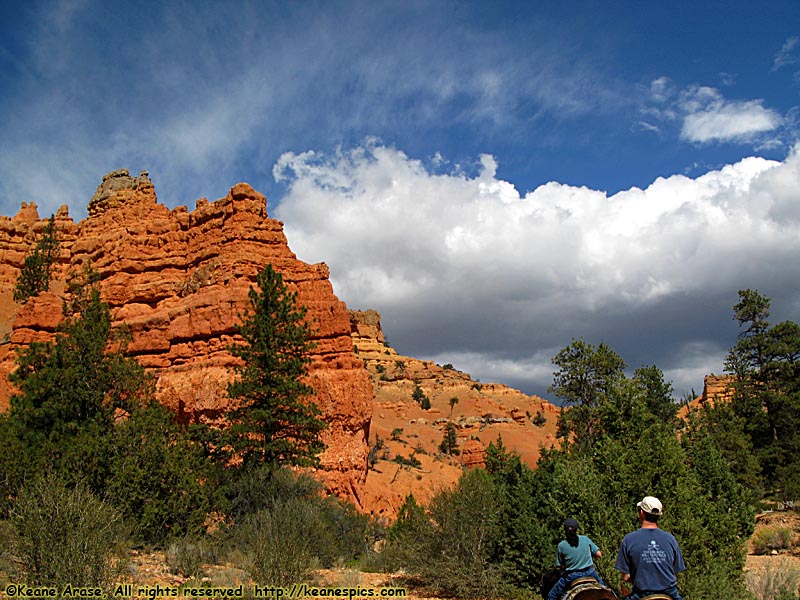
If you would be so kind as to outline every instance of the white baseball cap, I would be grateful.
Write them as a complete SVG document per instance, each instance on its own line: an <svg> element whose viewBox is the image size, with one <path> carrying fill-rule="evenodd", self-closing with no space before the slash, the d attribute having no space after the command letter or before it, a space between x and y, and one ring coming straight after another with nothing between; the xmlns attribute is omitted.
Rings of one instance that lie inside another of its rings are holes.
<svg viewBox="0 0 800 600"><path fill-rule="evenodd" d="M645 496L643 500L637 503L637 507L649 514L658 516L662 514L663 510L662 504L658 498L650 496Z"/></svg>

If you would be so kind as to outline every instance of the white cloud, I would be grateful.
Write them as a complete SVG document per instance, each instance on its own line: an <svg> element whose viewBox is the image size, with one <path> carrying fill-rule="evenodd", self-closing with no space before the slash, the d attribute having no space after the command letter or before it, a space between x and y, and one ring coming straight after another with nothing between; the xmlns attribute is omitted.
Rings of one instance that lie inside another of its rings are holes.
<svg viewBox="0 0 800 600"><path fill-rule="evenodd" d="M493 380L514 376L529 381L553 370L542 362L541 349L566 345L573 336L613 337L626 327L662 346L637 349L640 355L626 357L634 366L677 353L693 341L699 316L709 312L735 335L728 311L735 301L736 290L763 284L775 291L786 286L798 297L796 256L800 253L800 155L795 151L782 163L751 157L694 179L679 175L658 179L645 189L633 188L608 197L604 192L551 182L523 196L511 184L496 177L496 160L482 155L477 176L458 172L435 174L424 164L391 147L374 145L332 155L285 153L274 170L290 187L278 210L293 249L303 261L329 263L336 293L351 306L383 311L387 337L427 349L426 354L439 357L462 356L471 365L484 365L472 374ZM698 313L683 316L687 324L673 322L667 315L679 305ZM678 375L695 371L678 363L666 365ZM703 382L683 382L679 385L699 387Z"/></svg>
<svg viewBox="0 0 800 600"><path fill-rule="evenodd" d="M666 102L672 96L672 84L668 77L663 76L656 79L651 82L650 90L651 98L658 103Z"/></svg>
<svg viewBox="0 0 800 600"><path fill-rule="evenodd" d="M784 145L779 132L785 124L784 119L779 112L764 106L764 101L760 99L748 100L727 100L716 87L693 85L680 90L666 77L659 77L651 82L645 104L641 109L642 114L665 123L681 122L680 136L683 140L699 143L722 142L755 143L758 148L777 147ZM654 125L649 121L641 121L649 126L642 129L650 130ZM765 136L769 133L774 134L770 139Z"/></svg>
<svg viewBox="0 0 800 600"><path fill-rule="evenodd" d="M711 106L704 110L688 114L684 120L681 136L688 141L697 142L748 140L757 134L774 130L780 125L781 119L777 112L763 107L760 100L741 102L732 102Z"/></svg>
<svg viewBox="0 0 800 600"><path fill-rule="evenodd" d="M703 86L695 86L684 92L680 103L685 113L681 134L682 138L693 142L732 141L751 140L758 134L774 130L780 126L782 121L781 117L776 111L763 107L763 100L735 101L726 100L717 89Z"/></svg>

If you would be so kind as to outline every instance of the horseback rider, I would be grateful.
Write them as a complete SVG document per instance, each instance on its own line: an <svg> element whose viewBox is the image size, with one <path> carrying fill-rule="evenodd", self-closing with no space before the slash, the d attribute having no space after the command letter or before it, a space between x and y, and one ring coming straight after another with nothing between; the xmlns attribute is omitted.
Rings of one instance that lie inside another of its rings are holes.
<svg viewBox="0 0 800 600"><path fill-rule="evenodd" d="M568 518L564 523L565 539L560 542L557 547L557 565L561 570L561 576L549 593L548 600L559 600L569 584L578 579L589 577L595 578L601 585L605 585L594 567L593 558L602 556L600 549L591 539L586 536L577 534L578 524L574 518Z"/></svg>
<svg viewBox="0 0 800 600"><path fill-rule="evenodd" d="M626 535L623 540L614 567L621 572L623 581L632 586L632 594L626 597L630 600L639 600L650 594L663 594L675 600L682 600L677 589L677 573L686 569L682 553L675 537L659 528L657 522L663 512L662 503L655 497L647 496L637 504L640 529Z"/></svg>

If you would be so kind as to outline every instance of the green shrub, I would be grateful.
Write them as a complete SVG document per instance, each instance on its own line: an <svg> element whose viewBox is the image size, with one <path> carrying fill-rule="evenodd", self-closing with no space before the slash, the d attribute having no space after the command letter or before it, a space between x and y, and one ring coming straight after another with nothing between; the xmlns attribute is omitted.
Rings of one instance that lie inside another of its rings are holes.
<svg viewBox="0 0 800 600"><path fill-rule="evenodd" d="M9 418L8 413L0 414L0 518L5 518L9 516L13 498L17 495L19 489L25 480L31 461L25 460L30 451L17 434L15 423Z"/></svg>
<svg viewBox="0 0 800 600"><path fill-rule="evenodd" d="M755 554L766 554L774 550L781 550L789 548L792 542L793 536L792 529L785 527L777 527L769 526L762 528L756 532L752 539L753 545L753 550Z"/></svg>
<svg viewBox="0 0 800 600"><path fill-rule="evenodd" d="M108 587L113 578L112 559L124 537L121 517L117 511L96 497L83 485L68 487L56 475L39 476L22 490L12 510L12 522L16 530L18 555L25 565L29 583L33 585L62 586L66 584L83 587Z"/></svg>
<svg viewBox="0 0 800 600"><path fill-rule="evenodd" d="M240 523L248 516L273 507L278 500L290 498L310 498L318 495L322 489L319 482L304 474L295 474L287 469L274 469L267 466L251 469L243 471L226 470L233 479L228 485L229 505L228 514L235 522Z"/></svg>
<svg viewBox="0 0 800 600"><path fill-rule="evenodd" d="M397 570L401 568L409 568L425 559L419 558L424 554L426 541L430 539L432 524L423 507L418 504L413 494L409 494L405 499L398 512L398 516L395 522L387 532L387 543L382 554L388 571Z"/></svg>
<svg viewBox="0 0 800 600"><path fill-rule="evenodd" d="M18 544L16 533L13 526L10 521L4 520L0 520L0 581L3 581L3 575L7 581L23 581L23 575L19 567L18 562L13 553Z"/></svg>
<svg viewBox="0 0 800 600"><path fill-rule="evenodd" d="M416 457L413 452L409 457L405 457L399 454L394 457L393 461L400 465L407 466L414 468L421 468L422 464Z"/></svg>
<svg viewBox="0 0 800 600"><path fill-rule="evenodd" d="M130 523L136 538L145 542L161 545L190 534L198 534L211 505L209 490L200 482L208 478L209 466L199 446L190 441L169 410L154 402L144 407L135 409L129 418L115 426L108 436L110 474L105 485L107 498L118 508Z"/></svg>
<svg viewBox="0 0 800 600"><path fill-rule="evenodd" d="M231 487L236 492L231 505L231 515L236 521L229 534L233 553L244 568L258 581L280 585L300 580L315 566L329 567L354 560L365 552L372 527L368 517L359 513L353 506L334 497L322 497L320 484L306 475L296 475L285 469L274 471L264 468L247 473Z"/></svg>
<svg viewBox="0 0 800 600"><path fill-rule="evenodd" d="M203 564L213 562L215 558L209 543L203 538L187 536L172 542L168 547L166 554L166 561L172 573L186 577L197 577L203 573Z"/></svg>
<svg viewBox="0 0 800 600"><path fill-rule="evenodd" d="M431 404L430 400L419 385L415 384L414 389L412 393L412 398L420 405L423 410L427 410L431 408Z"/></svg>
<svg viewBox="0 0 800 600"><path fill-rule="evenodd" d="M257 583L284 586L305 580L312 569L317 566L313 550L313 543L316 532L316 516L311 503L295 498L276 501L271 508L249 515L234 533L234 542L240 556L240 564Z"/></svg>
<svg viewBox="0 0 800 600"><path fill-rule="evenodd" d="M476 598L497 597L504 590L500 570L493 560L499 533L498 524L499 509L493 484L486 470L474 469L465 472L454 489L441 491L432 498L429 508L429 516L410 496L402 507L396 524L389 532L387 549L398 563L419 577L437 593L462 598Z"/></svg>
<svg viewBox="0 0 800 600"><path fill-rule="evenodd" d="M55 216L51 215L33 251L25 257L23 265L16 281L13 296L15 302L24 303L31 297L37 296L41 293L48 290L51 277L51 270L58 257L59 246L58 233L55 227Z"/></svg>

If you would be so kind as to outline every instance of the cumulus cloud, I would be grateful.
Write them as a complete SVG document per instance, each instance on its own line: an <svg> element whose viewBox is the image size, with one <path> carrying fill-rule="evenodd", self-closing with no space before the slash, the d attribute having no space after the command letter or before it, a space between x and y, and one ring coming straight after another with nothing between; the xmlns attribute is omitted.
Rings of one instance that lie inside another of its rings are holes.
<svg viewBox="0 0 800 600"><path fill-rule="evenodd" d="M399 350L451 363L488 380L513 381L525 389L544 392L552 370L548 359L574 337L609 341L634 366L657 363L685 387L701 388L698 372L721 372L721 359L737 335L729 314L739 288L758 287L768 294L800 300L797 257L800 246L800 157L796 150L782 163L751 157L693 179L679 175L658 179L645 189L634 188L609 196L605 192L551 182L524 195L497 175L497 161L489 155L444 174L396 149L375 143L335 154L285 153L275 167L275 176L288 184L288 192L278 210L293 248L303 260L328 262L336 293L352 307L381 310L387 335Z"/></svg>

